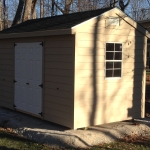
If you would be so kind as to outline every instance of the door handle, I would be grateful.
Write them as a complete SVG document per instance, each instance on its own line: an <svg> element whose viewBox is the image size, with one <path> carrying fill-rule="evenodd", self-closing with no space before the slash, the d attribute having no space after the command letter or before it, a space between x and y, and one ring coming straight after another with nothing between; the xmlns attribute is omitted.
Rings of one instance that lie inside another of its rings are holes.
<svg viewBox="0 0 150 150"><path fill-rule="evenodd" d="M29 83L25 83L28 85L29 85Z"/></svg>

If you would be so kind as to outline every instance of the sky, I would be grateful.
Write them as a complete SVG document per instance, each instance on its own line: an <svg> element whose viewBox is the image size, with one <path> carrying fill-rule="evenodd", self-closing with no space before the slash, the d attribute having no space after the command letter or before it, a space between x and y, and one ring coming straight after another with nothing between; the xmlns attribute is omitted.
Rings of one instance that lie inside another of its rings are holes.
<svg viewBox="0 0 150 150"><path fill-rule="evenodd" d="M19 2L19 0L6 0L6 5L8 6L8 10L9 14L8 12L8 18L9 20L13 20L17 7L17 6ZM141 0L130 0L130 4L128 6L125 11L128 15L132 17L131 12L131 5L133 4L134 5L134 3L131 2L134 1L139 1L140 3ZM143 8L150 9L150 0L142 0L144 2L139 5ZM39 13L39 8L37 10ZM37 0L39 1L41 0ZM126 1L128 0L124 0Z"/></svg>

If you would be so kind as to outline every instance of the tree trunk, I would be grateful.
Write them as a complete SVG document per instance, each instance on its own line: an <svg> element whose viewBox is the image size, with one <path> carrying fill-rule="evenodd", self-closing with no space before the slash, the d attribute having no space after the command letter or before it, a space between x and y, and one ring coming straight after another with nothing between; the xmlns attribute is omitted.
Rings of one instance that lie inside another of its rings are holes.
<svg viewBox="0 0 150 150"><path fill-rule="evenodd" d="M77 2L77 7L79 13L81 10L81 1L79 0Z"/></svg>
<svg viewBox="0 0 150 150"><path fill-rule="evenodd" d="M58 10L62 12L64 15L64 10L54 1L56 0L53 1L55 6L57 6L55 7L59 9Z"/></svg>
<svg viewBox="0 0 150 150"><path fill-rule="evenodd" d="M69 14L70 10L70 7L73 1L74 0L66 0L65 7L64 14Z"/></svg>
<svg viewBox="0 0 150 150"><path fill-rule="evenodd" d="M26 0L25 7L24 8L23 17L22 21L24 22L24 21L32 19L31 18L31 11L32 1L30 0Z"/></svg>
<svg viewBox="0 0 150 150"><path fill-rule="evenodd" d="M43 18L44 16L44 0L40 0L40 18Z"/></svg>
<svg viewBox="0 0 150 150"><path fill-rule="evenodd" d="M54 16L54 0L52 0L52 5L51 16Z"/></svg>
<svg viewBox="0 0 150 150"><path fill-rule="evenodd" d="M6 0L3 0L3 17L4 29L8 28L7 27L7 19L6 12L7 14L6 3L5 5Z"/></svg>
<svg viewBox="0 0 150 150"><path fill-rule="evenodd" d="M32 0L31 13L31 15L32 19L36 19L36 11L35 7L37 3L37 0Z"/></svg>
<svg viewBox="0 0 150 150"><path fill-rule="evenodd" d="M2 0L0 0L0 32L3 28L3 23L2 14L3 10L2 12L3 9L2 8Z"/></svg>
<svg viewBox="0 0 150 150"><path fill-rule="evenodd" d="M23 9L24 3L25 5L25 0L19 0L18 8L17 9L16 14L13 21L12 26L19 24L21 19Z"/></svg>
<svg viewBox="0 0 150 150"><path fill-rule="evenodd" d="M122 11L126 10L125 9L128 5L130 1L131 0L128 0L126 4L125 5L123 0L119 0L119 5Z"/></svg>

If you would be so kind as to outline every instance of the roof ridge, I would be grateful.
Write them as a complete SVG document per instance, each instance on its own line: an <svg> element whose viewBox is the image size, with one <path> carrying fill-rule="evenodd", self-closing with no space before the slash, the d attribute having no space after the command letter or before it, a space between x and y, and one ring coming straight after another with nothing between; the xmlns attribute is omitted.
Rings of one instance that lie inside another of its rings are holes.
<svg viewBox="0 0 150 150"><path fill-rule="evenodd" d="M110 10L114 8L115 7L108 7L104 8L101 8L93 10L89 10L77 12L75 12L67 14L62 14L53 16L49 16L41 18L31 19L26 21L34 20L37 20L42 19L56 17L67 16L75 14L84 13L97 11L104 10Z"/></svg>
<svg viewBox="0 0 150 150"><path fill-rule="evenodd" d="M79 12L72 13L68 14L53 16L46 17L44 18L40 18L28 20L26 21L11 27L1 31L0 34L18 33L25 32L41 31L46 30L52 30L63 29L67 29L72 27L83 22L88 20L92 18L100 15L114 8L112 7L108 7L106 8L102 8L94 10L90 10Z"/></svg>

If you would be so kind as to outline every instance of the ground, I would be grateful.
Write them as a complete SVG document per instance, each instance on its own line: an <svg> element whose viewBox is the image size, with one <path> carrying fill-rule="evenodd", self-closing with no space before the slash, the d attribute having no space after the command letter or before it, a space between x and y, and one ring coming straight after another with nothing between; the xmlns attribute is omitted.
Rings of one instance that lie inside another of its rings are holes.
<svg viewBox="0 0 150 150"><path fill-rule="evenodd" d="M145 109L145 116L150 118L150 75L149 73L146 77L146 96Z"/></svg>

